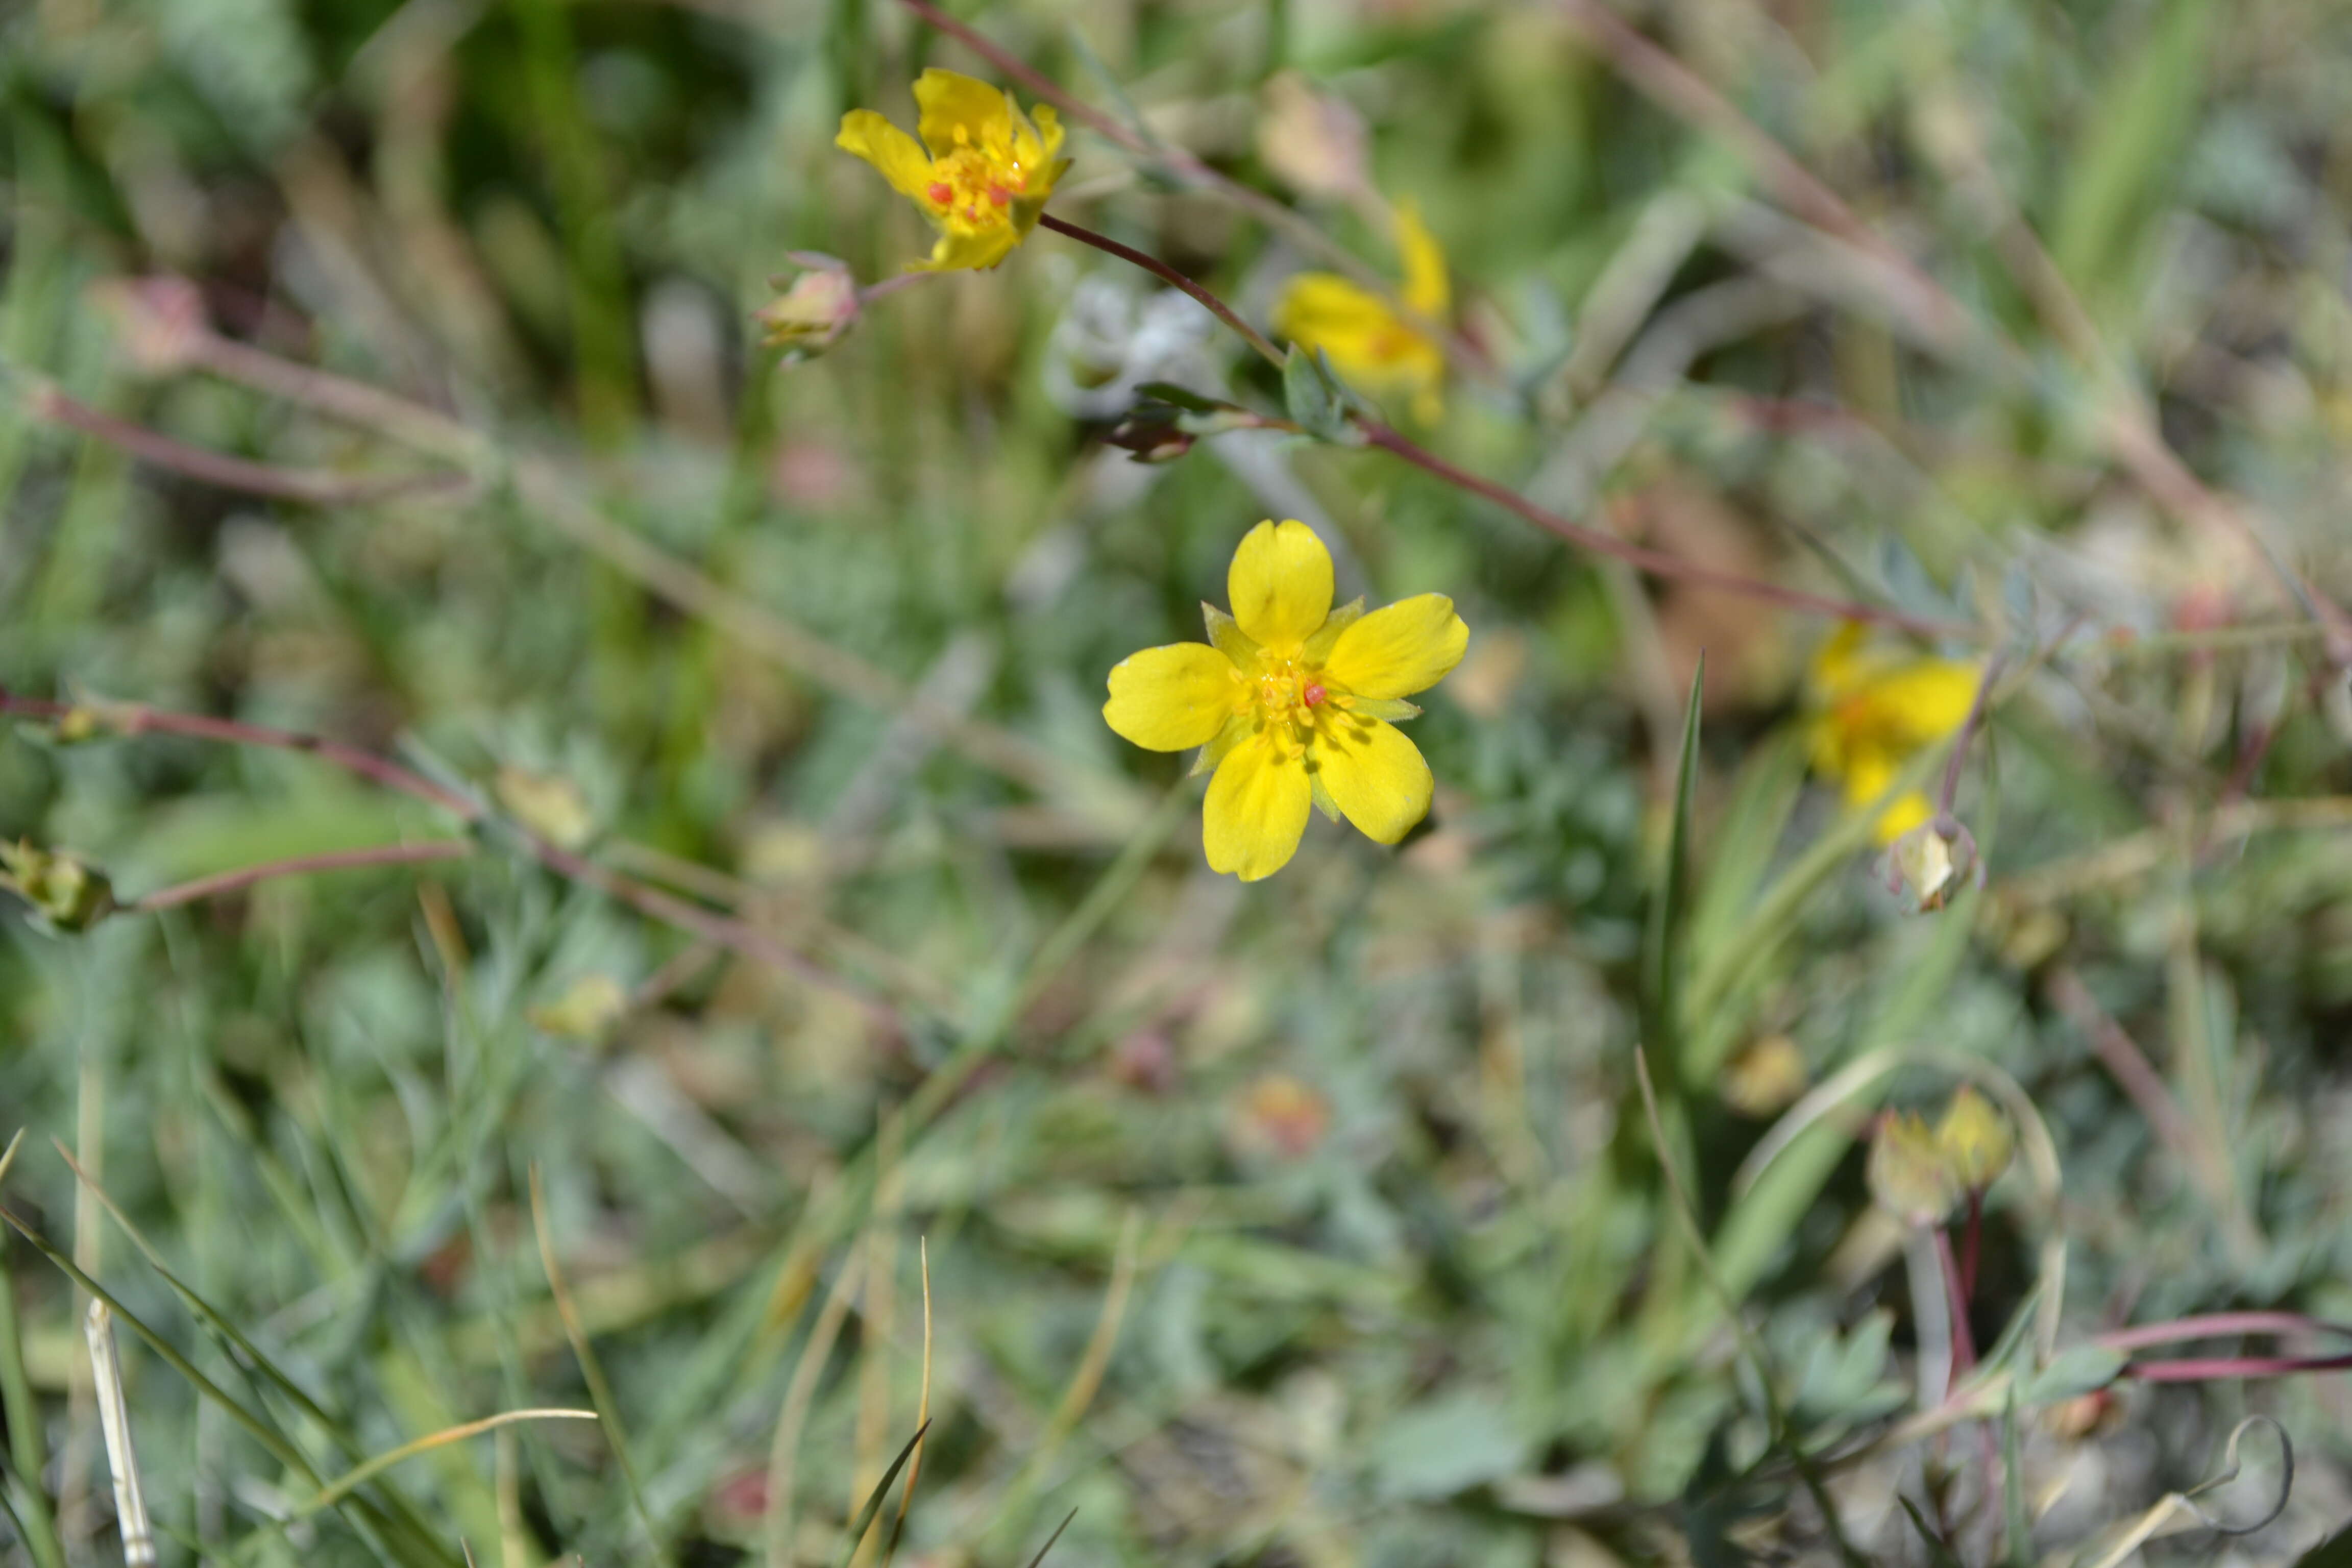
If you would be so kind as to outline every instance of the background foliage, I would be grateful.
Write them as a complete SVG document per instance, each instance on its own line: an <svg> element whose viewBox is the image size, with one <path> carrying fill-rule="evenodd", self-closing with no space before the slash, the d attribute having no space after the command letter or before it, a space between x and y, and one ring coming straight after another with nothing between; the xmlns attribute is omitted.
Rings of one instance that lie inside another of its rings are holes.
<svg viewBox="0 0 2352 1568"><path fill-rule="evenodd" d="M2214 1473L2242 1416L2275 1416L2298 1459L2285 1511L2256 1535L2179 1534L2149 1558L2286 1562L2352 1512L2343 1379L2116 1384L2091 1341L2124 1324L2255 1307L2347 1317L2346 1024L2352 1016L2352 698L2318 628L2352 587L2345 520L2352 11L2307 0L1664 0L1631 20L1748 119L1675 100L1589 5L1392 0L1009 0L967 19L1066 88L1286 202L1392 277L1379 203L1299 178L1311 153L1418 205L1453 258L1461 324L1497 368L1454 385L1428 445L1571 516L1714 565L1979 626L2015 673L1958 796L1990 879L1931 916L1884 890L1860 823L1807 773L1805 666L1822 623L1601 563L1379 453L1241 432L1148 468L1102 440L1150 378L1279 411L1279 379L1147 277L1042 233L1002 268L895 291L826 356L780 369L749 321L792 250L833 252L871 282L929 248L914 215L830 141L845 106L912 119L904 86L925 63L986 68L884 0L0 0L0 684L321 732L386 755L766 933L885 1005L720 949L536 864L494 825L468 860L289 879L66 937L0 913L0 1132L28 1128L5 1200L189 1360L180 1370L122 1331L139 1461L165 1560L345 1561L824 1561L916 1422L928 1245L932 1423L901 1552L927 1563L1025 1563L1072 1509L1051 1561L1411 1565L1835 1559L1824 1500L1868 1561L2096 1561L2141 1510ZM1239 534L1265 515L1309 520L1339 554L1342 594L1454 595L1473 652L1412 728L1440 782L1432 825L1398 853L1317 824L1290 869L1249 889L1206 873L1182 764L1117 742L1095 711L1111 663L1196 629ZM447 816L306 756L151 734L69 742L35 724L0 741L0 835L89 855L124 896L274 858L451 834ZM1935 1107L1970 1073L2022 1086L2059 1173L2018 1168L1989 1194L1974 1338L2010 1341L2016 1412L1886 1443L1947 1386L1900 1227L1872 1207L1861 1139L1880 1103ZM9 1454L0 1561L39 1561L50 1507L72 1563L118 1552L71 1280L12 1237L0 1367ZM1303 251L1227 202L1083 132L1055 208L1200 275L1259 321ZM213 373L121 279L187 277L221 335L438 409L469 434L463 483L364 489L436 468L414 442ZM496 1411L601 1400L616 1422L517 1425L396 1466L341 1505L271 1526L362 1457ZM53 394L315 487L272 499L70 428ZM1646 1039L1708 1262L1684 1242L1634 1082ZM1803 202L1749 132L1790 153L1940 296ZM531 1219L530 1172L608 1393L567 1344ZM1804 1086L1837 1102L1752 1182L1741 1167ZM2269 1431L2254 1474L2202 1501L2243 1522L2278 1489ZM1677 814L1684 694L1705 648L1706 723ZM54 1135L154 1248L154 1268L48 1145Z"/></svg>

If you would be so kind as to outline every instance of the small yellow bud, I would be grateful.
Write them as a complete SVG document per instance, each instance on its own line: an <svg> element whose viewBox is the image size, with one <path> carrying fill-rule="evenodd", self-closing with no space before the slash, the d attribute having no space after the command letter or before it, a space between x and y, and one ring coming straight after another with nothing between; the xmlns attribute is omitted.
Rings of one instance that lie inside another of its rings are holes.
<svg viewBox="0 0 2352 1568"><path fill-rule="evenodd" d="M509 814L528 831L564 850L576 850L587 845L597 826L594 812L576 785L560 776L540 773L508 763L499 767L494 780L495 795Z"/></svg>
<svg viewBox="0 0 2352 1568"><path fill-rule="evenodd" d="M1937 1137L1916 1112L1886 1112L1877 1123L1867 1167L1867 1182L1874 1201L1909 1226L1925 1226L1941 1224L1963 1195Z"/></svg>
<svg viewBox="0 0 2352 1568"><path fill-rule="evenodd" d="M551 1036L595 1045L604 1041L628 1009L628 994L619 982L604 973L589 973L577 978L558 998L530 1009L526 1016L532 1026Z"/></svg>
<svg viewBox="0 0 2352 1568"><path fill-rule="evenodd" d="M791 258L804 269L772 300L754 314L764 330L766 346L784 349L793 359L813 357L833 345L855 321L860 310L858 289L845 263L832 257L812 252L795 252Z"/></svg>
<svg viewBox="0 0 2352 1568"><path fill-rule="evenodd" d="M1732 1059L1724 1077L1722 1092L1725 1102L1745 1116L1761 1117L1781 1110L1798 1098L1807 1087L1808 1072L1801 1050L1787 1034L1777 1033L1756 1039Z"/></svg>
<svg viewBox="0 0 2352 1568"><path fill-rule="evenodd" d="M110 881L105 875L69 851L42 849L26 841L13 846L0 844L0 885L15 892L29 903L47 924L59 931L79 932L89 929L116 910Z"/></svg>
<svg viewBox="0 0 2352 1568"><path fill-rule="evenodd" d="M1964 1191L1982 1192L2000 1177L2012 1159L2014 1142L2009 1121L1996 1107L1972 1086L1964 1085L1956 1091L1936 1130L1936 1140L1952 1177Z"/></svg>

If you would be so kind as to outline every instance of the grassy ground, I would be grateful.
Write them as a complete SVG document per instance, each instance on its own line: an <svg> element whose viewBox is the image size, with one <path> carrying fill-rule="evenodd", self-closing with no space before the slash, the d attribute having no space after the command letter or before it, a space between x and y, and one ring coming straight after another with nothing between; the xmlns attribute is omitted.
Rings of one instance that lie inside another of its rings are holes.
<svg viewBox="0 0 2352 1568"><path fill-rule="evenodd" d="M1139 269L1043 231L1003 265L877 296L830 353L786 365L750 321L802 250L883 280L929 247L919 215L831 141L850 106L910 124L919 68L998 69L894 0L0 0L0 826L22 881L70 918L50 851L101 867L122 909L74 932L0 893L0 1137L20 1127L0 1257L0 1563L63 1568L125 1552L77 1279L108 1291L139 1485L163 1563L848 1562L859 1509L928 1415L900 1561L1047 1562L1528 1567L1632 1562L2288 1563L2352 1516L2352 1414L2341 1374L2291 1364L2346 1349L2313 1320L2350 1319L2352 549L2339 446L2352 421L2352 11L2307 0L1864 3L1356 0L1011 0L956 15L1100 111L1051 209L1195 275L1263 327L1287 275L1344 252L1395 279L1387 202L1413 201L1451 258L1457 356L1436 418L1387 414L1444 459L1621 542L1919 623L1865 647L2000 672L1965 742L1948 721L1894 760L1968 826L1987 872L1934 911L1885 885L1872 818L1816 768L1848 702L1820 656L1836 619L1579 549L1386 450L1248 429L1144 467L1105 439L1156 378L1273 416L1311 412L1233 335ZM1139 647L1195 637L1239 538L1263 516L1304 518L1335 550L1341 595L1452 595L1472 648L1411 728L1438 781L1430 823L1394 851L1317 820L1286 871L1245 887L1203 865L1200 784L1104 727L1105 673ZM1877 1111L1939 1112L1965 1082L1996 1104L2018 1154L1987 1192L1906 1224ZM192 879L387 845L396 860L189 889ZM486 1416L583 1410L464 1433L354 1478L362 1461Z"/></svg>

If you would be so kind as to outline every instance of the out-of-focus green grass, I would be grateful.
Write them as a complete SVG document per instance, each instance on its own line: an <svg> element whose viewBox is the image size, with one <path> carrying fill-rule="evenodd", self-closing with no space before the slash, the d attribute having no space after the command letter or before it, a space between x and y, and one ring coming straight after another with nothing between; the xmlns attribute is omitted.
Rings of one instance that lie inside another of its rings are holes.
<svg viewBox="0 0 2352 1568"><path fill-rule="evenodd" d="M1934 276L1971 330L1946 343L1890 306L1885 272L1779 206L1722 140L1632 89L1564 10L1530 1L992 5L968 18L1074 91L1288 199L1382 272L1387 237L1361 205L1294 195L1265 153L1283 72L1353 108L1377 184L1412 199L1450 250L1465 327L1492 349L1499 384L1454 387L1430 445L1662 550L1915 611L1982 622L2025 674L1973 753L1958 803L1990 882L1937 915L1910 915L1807 775L1801 670L1826 626L1723 596L1643 583L1373 452L1205 440L1179 464L1132 466L1102 437L1149 279L1041 234L1004 266L879 300L823 359L778 370L750 328L788 251L842 256L870 282L929 246L919 224L830 142L862 103L910 122L906 85L926 62L982 68L886 0L24 0L0 8L0 682L329 734L485 794L502 766L565 781L594 813L595 854L729 907L886 998L909 1021L885 1030L821 987L719 953L497 848L462 864L278 880L78 938L38 931L12 902L0 940L0 1134L28 1128L4 1203L103 1282L236 1409L119 1330L148 1502L168 1562L835 1561L846 1521L915 1426L929 1247L932 1422L902 1552L924 1562L1364 1564L1833 1560L1820 1495L1869 1561L1929 1561L1898 1490L1964 1562L2002 1557L1998 1418L1855 1458L1938 1386L1902 1241L1864 1180L1866 1119L1880 1104L1937 1105L1969 1070L2022 1086L2063 1173L2054 1191L2021 1168L1990 1198L1973 1320L1979 1347L2030 1325L2062 1272L2057 1344L2192 1311L2349 1315L2344 1029L2352 1014L2352 697L2273 572L2224 521L2160 502L2111 439L2139 409L2195 475L2243 500L2272 556L2315 595L2352 598L2343 437L2351 19L2338 6L1958 0L1940 6L1673 0L1634 18ZM1249 888L1209 875L1193 784L1111 736L1097 715L1105 671L1136 647L1194 636L1246 528L1307 514L1339 547L1342 595L1453 595L1474 629L1414 734L1438 780L1429 830L1391 853L1318 821L1295 863ZM73 848L131 896L184 879L451 825L312 759L160 737L0 740L0 837ZM177 273L227 335L443 410L750 609L682 610L524 484L329 507L255 499L128 458L34 416L50 384L181 442L285 468L385 475L424 465L379 434L196 374L142 369L108 279ZM2025 1560L2075 1550L2218 1465L2242 1417L2267 1414L2291 1435L2297 1483L2239 1561L2284 1562L2342 1521L2352 1497L2341 1378L2116 1386L2112 1410L2035 1397L2021 1362L2017 1480L2049 1511ZM71 1282L12 1237L0 1289L22 1323L22 1385L0 1323L1 1489L19 1521L54 1511L68 1562L119 1552ZM1282 276L1313 258L1083 132L1055 211L1167 258L1263 320ZM1685 690L1703 648L1709 669L1686 845L1680 984L1648 999L1670 1142L1740 1335L1683 1243L1635 1087ZM533 1236L528 1173L543 1179L551 1238L609 1381L645 1512L595 1426L524 1424L420 1458L370 1483L358 1503L271 1525L366 1456L503 1409L588 1404ZM1278 410L1279 387L1182 310L1148 372ZM861 695L838 656L868 661L926 701L997 726L1044 767L1006 769ZM2155 1127L2092 1048L2082 996L2119 1022L2165 1081L2184 1133ZM1791 1094L1885 1062L1748 1184L1741 1171ZM592 976L641 1004L579 1038L561 1016ZM172 1286L48 1146L72 1150L189 1293ZM0 1512L0 1561L52 1566Z"/></svg>

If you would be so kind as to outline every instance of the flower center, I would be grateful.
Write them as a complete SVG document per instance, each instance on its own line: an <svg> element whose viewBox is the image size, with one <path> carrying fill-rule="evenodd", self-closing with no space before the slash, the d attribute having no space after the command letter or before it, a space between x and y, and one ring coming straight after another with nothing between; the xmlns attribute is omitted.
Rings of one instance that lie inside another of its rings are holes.
<svg viewBox="0 0 2352 1568"><path fill-rule="evenodd" d="M1006 221L1010 204L1027 190L1028 175L1017 159L997 157L978 147L963 143L931 164L932 180L925 193L930 205L942 217L974 229L992 227Z"/></svg>
<svg viewBox="0 0 2352 1568"><path fill-rule="evenodd" d="M1320 667L1308 664L1294 651L1286 655L1267 648L1259 652L1256 677L1244 685L1246 705L1255 708L1271 729L1287 729L1300 743L1309 739L1321 718L1346 706L1344 699L1335 694L1326 681Z"/></svg>

